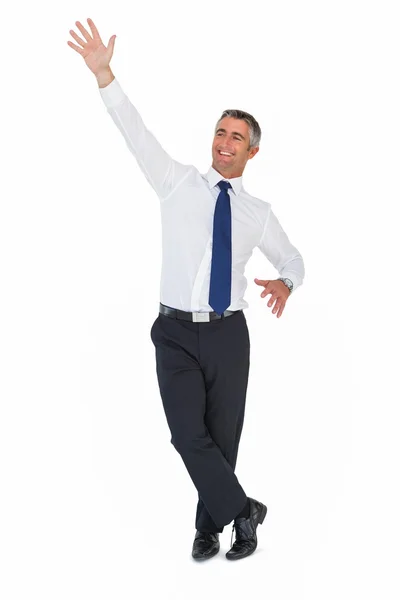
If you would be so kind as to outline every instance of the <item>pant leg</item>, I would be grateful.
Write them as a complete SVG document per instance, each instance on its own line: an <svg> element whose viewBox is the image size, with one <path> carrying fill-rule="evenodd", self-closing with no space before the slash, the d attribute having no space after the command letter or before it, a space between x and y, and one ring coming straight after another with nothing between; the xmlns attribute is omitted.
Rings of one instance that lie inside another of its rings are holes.
<svg viewBox="0 0 400 600"><path fill-rule="evenodd" d="M171 442L181 456L190 476L215 524L220 528L229 523L243 507L246 501L246 496L226 458L212 438L205 422L206 404L207 395L205 377L199 361L200 336L199 331L202 326L213 323L195 323L172 319L160 313L153 326L150 334L156 350L156 367L160 392L167 420L171 433Z"/></svg>
<svg viewBox="0 0 400 600"><path fill-rule="evenodd" d="M236 466L239 444L243 426L250 361L250 342L247 324L243 311L221 321L213 321L200 331L200 362L205 376L206 400L205 423L212 438L234 471ZM203 531L217 531L222 532L222 528L218 528L209 513L200 494L195 519L196 529Z"/></svg>

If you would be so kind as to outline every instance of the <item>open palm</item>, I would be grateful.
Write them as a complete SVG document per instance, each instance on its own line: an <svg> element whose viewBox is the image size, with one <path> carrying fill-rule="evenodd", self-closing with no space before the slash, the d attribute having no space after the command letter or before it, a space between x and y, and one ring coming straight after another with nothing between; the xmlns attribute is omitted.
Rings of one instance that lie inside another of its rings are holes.
<svg viewBox="0 0 400 600"><path fill-rule="evenodd" d="M113 54L116 35L112 35L106 48L101 39L98 31L93 21L89 17L87 20L92 34L92 37L79 21L75 22L77 27L83 36L84 40L72 30L68 31L71 35L81 46L78 46L70 41L67 42L69 46L79 53L83 57L88 68L97 76L103 70L108 68Z"/></svg>

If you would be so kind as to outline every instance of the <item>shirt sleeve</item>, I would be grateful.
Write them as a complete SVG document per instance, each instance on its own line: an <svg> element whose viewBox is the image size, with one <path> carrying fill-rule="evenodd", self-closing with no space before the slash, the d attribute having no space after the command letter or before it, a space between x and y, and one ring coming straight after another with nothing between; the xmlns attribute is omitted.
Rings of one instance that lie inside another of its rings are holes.
<svg viewBox="0 0 400 600"><path fill-rule="evenodd" d="M100 94L109 114L122 134L130 151L134 156L142 172L161 200L165 199L179 184L185 177L193 166L185 165L171 158L154 136L146 127L138 111L124 92L118 81L115 77L110 84L103 88L99 88Z"/></svg>
<svg viewBox="0 0 400 600"><path fill-rule="evenodd" d="M257 246L261 251L278 271L280 277L289 278L293 283L293 291L302 284L305 275L304 262L302 257L296 247L290 242L288 237L271 208L270 209L266 221L261 239Z"/></svg>

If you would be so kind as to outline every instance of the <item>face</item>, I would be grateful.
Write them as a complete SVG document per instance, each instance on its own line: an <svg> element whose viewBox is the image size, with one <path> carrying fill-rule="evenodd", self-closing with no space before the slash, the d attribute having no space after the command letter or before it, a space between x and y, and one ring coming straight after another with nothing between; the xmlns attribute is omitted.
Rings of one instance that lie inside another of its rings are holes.
<svg viewBox="0 0 400 600"><path fill-rule="evenodd" d="M249 150L250 137L248 124L245 121L231 117L224 117L218 124L212 147L213 168L227 179L241 176L248 160L250 159L258 152L259 148L253 148ZM229 153L229 155L220 153Z"/></svg>

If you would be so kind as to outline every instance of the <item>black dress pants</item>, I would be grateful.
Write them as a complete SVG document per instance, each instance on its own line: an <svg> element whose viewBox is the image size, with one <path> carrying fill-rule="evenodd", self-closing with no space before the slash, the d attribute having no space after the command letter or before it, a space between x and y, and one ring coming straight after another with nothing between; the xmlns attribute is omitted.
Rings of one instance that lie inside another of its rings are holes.
<svg viewBox="0 0 400 600"><path fill-rule="evenodd" d="M181 456L199 495L195 523L196 530L222 532L224 525L228 525L245 506L247 498L234 472L237 458L239 442L243 426L250 359L250 342L247 324L243 311L239 311L234 314L217 320L199 323L172 318L160 313L152 326L150 335L156 351L156 368L161 398L171 434L171 442Z"/></svg>

